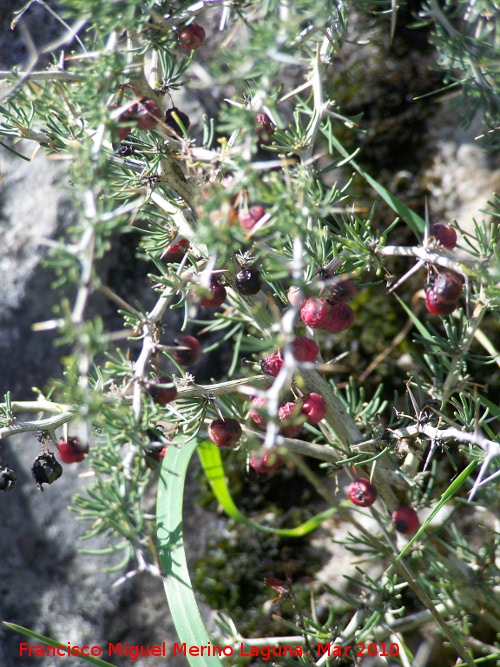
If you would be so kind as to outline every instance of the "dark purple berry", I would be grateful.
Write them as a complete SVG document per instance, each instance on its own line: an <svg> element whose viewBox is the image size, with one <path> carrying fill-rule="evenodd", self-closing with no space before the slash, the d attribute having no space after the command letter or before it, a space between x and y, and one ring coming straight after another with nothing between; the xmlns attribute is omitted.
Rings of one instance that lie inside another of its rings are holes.
<svg viewBox="0 0 500 667"><path fill-rule="evenodd" d="M332 286L327 287L325 291L328 295L326 298L330 304L343 303L347 302L353 299L356 293L356 288L354 284L351 280L346 279L344 280L340 280Z"/></svg>
<svg viewBox="0 0 500 667"><path fill-rule="evenodd" d="M431 225L429 231L429 236L436 238L437 242L441 245L448 249L452 249L456 246L457 242L457 234L455 229L444 223L436 223Z"/></svg>
<svg viewBox="0 0 500 667"><path fill-rule="evenodd" d="M217 276L212 275L210 279L210 290L211 292L210 296L204 296L200 301L200 305L207 308L216 308L220 306L225 301L227 294L226 290L220 280Z"/></svg>
<svg viewBox="0 0 500 667"><path fill-rule="evenodd" d="M235 286L238 292L243 295L248 296L257 294L260 290L262 285L262 281L260 271L254 267L248 267L237 273L235 277Z"/></svg>
<svg viewBox="0 0 500 667"><path fill-rule="evenodd" d="M351 501L354 504L361 507L367 507L372 505L376 500L378 493L376 488L367 478L361 478L350 483L348 494Z"/></svg>
<svg viewBox="0 0 500 667"><path fill-rule="evenodd" d="M137 127L142 130L146 130L153 129L158 123L161 118L161 110L158 104L153 100L143 97L136 106L138 110L137 121Z"/></svg>
<svg viewBox="0 0 500 667"><path fill-rule="evenodd" d="M174 342L184 349L177 349L172 352L172 355L176 362L183 366L190 366L194 364L200 355L200 345L197 339L191 336L181 336L176 338Z"/></svg>
<svg viewBox="0 0 500 667"><path fill-rule="evenodd" d="M154 402L164 408L169 403L176 399L177 395L177 390L170 378L163 376L151 381L147 384L147 388Z"/></svg>
<svg viewBox="0 0 500 667"><path fill-rule="evenodd" d="M432 288L425 291L425 304L427 309L429 313L434 315L445 316L450 314L457 308L457 302L448 304L441 302L435 293L433 288Z"/></svg>
<svg viewBox="0 0 500 667"><path fill-rule="evenodd" d="M177 34L179 46L181 49L188 50L195 50L201 46L205 40L206 34L204 28L200 25L194 22L180 29Z"/></svg>
<svg viewBox="0 0 500 667"><path fill-rule="evenodd" d="M219 418L212 421L208 427L208 437L219 447L225 448L234 446L239 440L242 434L242 429L240 423L236 420L232 418L223 419Z"/></svg>
<svg viewBox="0 0 500 667"><path fill-rule="evenodd" d="M435 296L442 304L456 304L462 295L463 287L463 280L458 275L447 272L445 273L441 273L436 279L432 288Z"/></svg>

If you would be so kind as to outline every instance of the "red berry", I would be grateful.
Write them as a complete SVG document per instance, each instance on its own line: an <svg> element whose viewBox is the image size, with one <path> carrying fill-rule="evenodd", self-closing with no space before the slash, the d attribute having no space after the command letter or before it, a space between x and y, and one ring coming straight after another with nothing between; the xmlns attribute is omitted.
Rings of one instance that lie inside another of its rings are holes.
<svg viewBox="0 0 500 667"><path fill-rule="evenodd" d="M219 447L232 447L238 442L242 434L242 428L238 421L232 418L222 419L219 418L212 421L208 427L208 437Z"/></svg>
<svg viewBox="0 0 500 667"><path fill-rule="evenodd" d="M327 405L322 396L316 393L312 393L303 397L302 413L306 415L307 424L308 423L312 425L319 423L326 415L328 410Z"/></svg>
<svg viewBox="0 0 500 667"><path fill-rule="evenodd" d="M316 362L319 352L319 348L315 341L307 337L297 337L292 341L291 346L292 352L295 359L300 362L309 362L313 363Z"/></svg>
<svg viewBox="0 0 500 667"><path fill-rule="evenodd" d="M238 219L240 224L243 228L248 230L252 229L265 214L265 208L261 205L252 205L246 210L240 210L238 214Z"/></svg>
<svg viewBox="0 0 500 667"><path fill-rule="evenodd" d="M417 514L414 509L406 506L402 506L393 512L392 517L392 521L395 529L399 532L409 535L413 534L420 528L420 522Z"/></svg>
<svg viewBox="0 0 500 667"><path fill-rule="evenodd" d="M308 298L300 312L300 317L307 326L324 330L334 333L343 331L351 326L354 320L354 313L348 305L344 303L329 304L324 298Z"/></svg>
<svg viewBox="0 0 500 667"><path fill-rule="evenodd" d="M265 426L267 422L262 412L266 405L267 401L266 397L252 397L249 413L249 415L253 420L256 424L260 425Z"/></svg>
<svg viewBox="0 0 500 667"><path fill-rule="evenodd" d="M442 316L448 315L452 313L457 307L457 302L448 304L441 302L432 288L425 291L425 304L427 309L430 314Z"/></svg>
<svg viewBox="0 0 500 667"><path fill-rule="evenodd" d="M186 239L182 238L175 243L171 243L165 250L162 255L163 261L168 264L181 261L190 245L190 242Z"/></svg>
<svg viewBox="0 0 500 667"><path fill-rule="evenodd" d="M280 352L275 352L262 359L260 363L261 369L263 373L271 376L276 377L280 371L283 365L283 359Z"/></svg>
<svg viewBox="0 0 500 667"><path fill-rule="evenodd" d="M176 132L181 138L184 134L184 131L187 131L190 125L190 119L186 114L175 107L172 107L166 111L165 117L165 121L166 125Z"/></svg>
<svg viewBox="0 0 500 667"><path fill-rule="evenodd" d="M88 445L82 445L78 437L69 437L67 441L59 442L58 449L58 453L59 457L63 463L68 464L82 461L87 453L89 449Z"/></svg>
<svg viewBox="0 0 500 667"><path fill-rule="evenodd" d="M141 98L137 106L138 108L137 123L137 127L142 130L146 130L153 129L157 124L161 117L161 110L156 102L148 98Z"/></svg>
<svg viewBox="0 0 500 667"><path fill-rule="evenodd" d="M205 40L206 34L204 28L200 25L194 22L180 29L177 34L178 38L179 48L186 50L195 50L201 46Z"/></svg>
<svg viewBox="0 0 500 667"><path fill-rule="evenodd" d="M452 249L456 246L457 242L457 234L455 229L444 223L436 223L430 226L429 233L431 237L435 237L438 243L448 249Z"/></svg>
<svg viewBox="0 0 500 667"><path fill-rule="evenodd" d="M257 294L261 290L262 281L260 271L254 267L249 267L242 270L235 275L235 285L236 289L240 294L248 296Z"/></svg>
<svg viewBox="0 0 500 667"><path fill-rule="evenodd" d="M166 454L168 449L168 445L165 445L160 451L154 450L150 450L146 451L146 462L147 466L151 468L148 459L156 462L157 463L161 463Z"/></svg>
<svg viewBox="0 0 500 667"><path fill-rule="evenodd" d="M325 291L328 292L327 300L330 304L343 303L350 301L356 295L356 288L354 284L351 280L346 279L344 280L340 280L333 285L328 287Z"/></svg>
<svg viewBox="0 0 500 667"><path fill-rule="evenodd" d="M435 296L442 304L456 304L462 295L463 287L463 280L458 275L447 272L439 275L436 279L432 288Z"/></svg>
<svg viewBox="0 0 500 667"><path fill-rule="evenodd" d="M293 438L297 436L301 432L302 428L303 418L301 420L301 409L302 405L301 402L296 403L292 402L287 402L279 408L278 415L280 422L282 422L281 427L282 432L286 437Z"/></svg>
<svg viewBox="0 0 500 667"><path fill-rule="evenodd" d="M125 111L121 113L118 119L119 127L117 128L117 132L120 140L123 141L130 135L132 128L136 123L137 119L137 115L138 109L136 104L135 104ZM109 110L113 110L121 105L115 103L109 106Z"/></svg>
<svg viewBox="0 0 500 667"><path fill-rule="evenodd" d="M180 336L173 341L180 346L188 349L177 349L172 352L172 355L176 362L184 366L189 366L194 364L200 355L200 345L197 339L191 336Z"/></svg>
<svg viewBox="0 0 500 667"><path fill-rule="evenodd" d="M211 308L217 308L225 301L227 294L226 290L220 280L217 276L212 275L210 279L210 284L211 296L207 296L203 297L200 301L200 305L204 307Z"/></svg>
<svg viewBox="0 0 500 667"><path fill-rule="evenodd" d="M169 377L160 377L148 383L147 388L154 402L162 407L163 407L177 398L177 389Z"/></svg>
<svg viewBox="0 0 500 667"><path fill-rule="evenodd" d="M378 493L376 488L367 478L361 478L354 481L350 484L348 492L351 502L356 505L362 507L367 507L372 505L376 500Z"/></svg>
<svg viewBox="0 0 500 667"><path fill-rule="evenodd" d="M274 451L265 452L261 451L254 451L250 453L249 466L254 469L258 473L269 473L274 471L281 465L281 457Z"/></svg>
<svg viewBox="0 0 500 667"><path fill-rule="evenodd" d="M275 127L268 115L264 113L259 113L255 119L255 125L258 143L261 144L265 144L269 143L271 139L274 132Z"/></svg>

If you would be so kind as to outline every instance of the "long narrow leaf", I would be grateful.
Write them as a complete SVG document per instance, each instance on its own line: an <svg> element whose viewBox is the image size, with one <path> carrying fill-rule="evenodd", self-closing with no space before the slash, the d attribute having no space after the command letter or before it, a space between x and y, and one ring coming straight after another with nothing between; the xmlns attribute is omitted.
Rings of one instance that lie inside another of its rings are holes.
<svg viewBox="0 0 500 667"><path fill-rule="evenodd" d="M392 209L397 215L401 217L416 234L423 234L425 227L425 223L424 219L389 192L383 185L378 182L361 168L354 160L350 160L349 164L366 180L379 195ZM348 158L349 154L336 137L332 136L329 139L338 152L346 158Z"/></svg>
<svg viewBox="0 0 500 667"><path fill-rule="evenodd" d="M173 621L181 644L185 642L188 652L190 646L199 647L208 645L210 640L197 605L188 570L183 542L182 523L182 509L185 478L189 462L197 445L195 440L180 447L169 446L161 468L157 500L157 530L160 560L165 574L164 586ZM187 654L187 658L191 667L223 667L218 657L210 656L194 656Z"/></svg>
<svg viewBox="0 0 500 667"><path fill-rule="evenodd" d="M67 648L67 643L65 644L55 640L13 623L3 621L4 625L13 630L47 645L59 648L57 647ZM102 667L114 667L112 664L99 658L91 656L79 655L78 657L83 661Z"/></svg>
<svg viewBox="0 0 500 667"><path fill-rule="evenodd" d="M299 537L303 536L319 527L324 520L336 512L336 508L331 508L313 517L297 527L288 529L277 529L261 525L248 518L238 510L231 496L225 480L224 471L219 450L216 445L207 440L199 445L197 452L202 466L216 498L223 508L227 515L235 520L259 531L289 537Z"/></svg>

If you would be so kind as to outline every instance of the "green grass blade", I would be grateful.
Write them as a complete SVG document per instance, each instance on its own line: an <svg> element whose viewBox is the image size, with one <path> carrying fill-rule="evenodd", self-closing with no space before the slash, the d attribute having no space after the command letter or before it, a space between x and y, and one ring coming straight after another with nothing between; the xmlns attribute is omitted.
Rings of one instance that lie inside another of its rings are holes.
<svg viewBox="0 0 500 667"><path fill-rule="evenodd" d="M336 512L336 508L331 508L313 517L297 527L289 529L276 529L258 524L247 517L238 510L231 496L225 480L225 476L219 449L216 445L209 441L205 441L199 444L197 452L202 466L217 500L223 508L226 514L235 520L259 531L289 537L301 537L319 527L321 522Z"/></svg>
<svg viewBox="0 0 500 667"><path fill-rule="evenodd" d="M452 498L478 465L478 461L472 461L458 476L450 485L447 490L443 494L439 502L418 530L400 553L396 560L400 560L405 555L412 545L426 529L429 524L442 507Z"/></svg>
<svg viewBox="0 0 500 667"><path fill-rule="evenodd" d="M379 195L392 209L398 216L400 216L417 235L423 234L425 227L425 223L424 219L389 192L384 186L379 183L362 169L354 160L350 160L349 164L364 178ZM341 155L348 159L349 154L335 136L328 137L332 144Z"/></svg>
<svg viewBox="0 0 500 667"><path fill-rule="evenodd" d="M50 646L67 648L67 643L64 644L60 642L47 637L28 629L13 623L3 621L3 624L10 629ZM92 656L79 655L78 658L86 662L102 667L114 667L112 664L99 658Z"/></svg>
<svg viewBox="0 0 500 667"><path fill-rule="evenodd" d="M197 605L188 570L183 542L182 525L182 509L185 478L189 462L197 445L196 439L180 447L169 446L161 468L157 499L157 532L159 544L159 554L162 567L165 573L164 586L169 607L180 642L185 643L187 648L206 646L210 640ZM218 657L196 656L186 655L191 667L223 667Z"/></svg>
<svg viewBox="0 0 500 667"><path fill-rule="evenodd" d="M407 313L410 318L422 337L428 341L432 341L433 339L432 335L420 321L413 311L407 306L397 294L394 295L400 304Z"/></svg>

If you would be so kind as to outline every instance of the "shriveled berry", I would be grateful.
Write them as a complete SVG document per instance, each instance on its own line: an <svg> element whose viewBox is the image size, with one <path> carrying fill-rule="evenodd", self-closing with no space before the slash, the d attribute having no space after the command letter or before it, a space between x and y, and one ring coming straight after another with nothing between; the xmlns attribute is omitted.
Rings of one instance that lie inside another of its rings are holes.
<svg viewBox="0 0 500 667"><path fill-rule="evenodd" d="M262 285L262 281L260 271L254 267L248 267L237 273L235 277L235 286L238 292L243 295L248 296L257 294L260 290Z"/></svg>
<svg viewBox="0 0 500 667"><path fill-rule="evenodd" d="M266 426L266 419L262 413L266 405L267 401L266 397L254 397L251 401L249 415L257 425Z"/></svg>
<svg viewBox="0 0 500 667"><path fill-rule="evenodd" d="M457 303L451 303L447 304L440 301L435 292L433 288L425 291L425 304L427 309L429 313L434 315L445 316L450 314L457 308Z"/></svg>
<svg viewBox="0 0 500 667"><path fill-rule="evenodd" d="M200 355L200 345L197 339L191 336L181 336L176 338L174 342L181 347L187 349L176 349L172 351L172 355L176 362L184 366L189 366L194 364Z"/></svg>
<svg viewBox="0 0 500 667"><path fill-rule="evenodd" d="M303 322L308 326L328 331L334 333L338 333L347 329L354 323L354 313L348 305L344 303L329 304L325 299L311 297L307 300L300 312L300 316Z"/></svg>
<svg viewBox="0 0 500 667"><path fill-rule="evenodd" d="M265 210L264 206L260 205L252 205L246 210L243 209L238 212L238 219L241 226L245 229L249 230L253 228L265 214Z"/></svg>
<svg viewBox="0 0 500 667"><path fill-rule="evenodd" d="M463 289L463 280L458 275L448 272L440 274L436 279L432 288L435 296L441 303L448 304L456 304L462 295Z"/></svg>
<svg viewBox="0 0 500 667"><path fill-rule="evenodd" d="M356 288L353 282L348 279L342 279L333 285L328 287L325 291L328 295L326 298L328 302L332 304L341 303L345 303L353 299L356 293Z"/></svg>
<svg viewBox="0 0 500 667"><path fill-rule="evenodd" d="M207 308L217 308L225 301L227 294L226 290L220 280L217 276L212 275L210 279L210 286L211 296L204 296L200 301L200 305Z"/></svg>
<svg viewBox="0 0 500 667"><path fill-rule="evenodd" d="M303 397L302 413L306 415L307 424L308 423L312 425L319 423L326 415L328 410L326 402L321 395L313 392Z"/></svg>
<svg viewBox="0 0 500 667"><path fill-rule="evenodd" d="M15 472L7 466L3 466L5 467L0 468L0 491L10 491L16 486L17 482L17 476Z"/></svg>
<svg viewBox="0 0 500 667"><path fill-rule="evenodd" d="M187 114L181 111L177 107L172 107L166 111L165 117L165 121L166 125L176 132L181 138L184 134L184 131L187 131L190 125L190 120Z"/></svg>
<svg viewBox="0 0 500 667"><path fill-rule="evenodd" d="M234 418L219 419L212 420L208 427L208 436L217 446L225 448L234 446L239 440L242 434L242 429L240 423Z"/></svg>
<svg viewBox="0 0 500 667"><path fill-rule="evenodd" d="M376 500L378 493L376 488L367 478L361 478L354 481L350 484L348 492L349 498L353 504L362 507L367 507L372 505Z"/></svg>
<svg viewBox="0 0 500 667"><path fill-rule="evenodd" d="M32 476L38 488L43 492L43 484L51 484L59 478L61 477L63 471L62 467L58 461L56 461L54 454L51 452L43 452L35 458L32 468Z"/></svg>
<svg viewBox="0 0 500 667"><path fill-rule="evenodd" d="M281 465L281 457L274 451L268 451L258 450L250 453L249 466L258 473L263 474L270 473L276 470Z"/></svg>
<svg viewBox="0 0 500 667"><path fill-rule="evenodd" d="M190 245L190 242L186 239L182 238L174 243L172 243L166 248L161 257L162 260L167 264L181 261Z"/></svg>
<svg viewBox="0 0 500 667"><path fill-rule="evenodd" d="M271 376L276 377L280 371L282 367L284 362L280 352L276 352L269 355L262 359L260 363L261 369L263 373Z"/></svg>
<svg viewBox="0 0 500 667"><path fill-rule="evenodd" d="M268 115L264 113L259 113L255 119L255 126L257 138L259 144L265 144L269 143L273 135L275 127Z"/></svg>
<svg viewBox="0 0 500 667"><path fill-rule="evenodd" d="M80 439L76 437L68 437L67 441L60 442L58 446L58 453L59 457L63 463L68 464L79 462L83 461L89 450L88 444L81 443Z"/></svg>
<svg viewBox="0 0 500 667"><path fill-rule="evenodd" d="M429 236L436 238L437 242L441 245L448 249L452 249L456 246L457 242L457 234L454 228L444 223L436 223L431 225L429 231Z"/></svg>
<svg viewBox="0 0 500 667"><path fill-rule="evenodd" d="M420 528L420 522L417 514L414 509L407 506L402 506L393 512L392 517L392 521L395 529L399 532L409 535L413 534Z"/></svg>
<svg viewBox="0 0 500 667"><path fill-rule="evenodd" d="M164 408L170 402L175 400L177 396L177 390L170 377L162 376L147 383L147 388L154 402Z"/></svg>
<svg viewBox="0 0 500 667"><path fill-rule="evenodd" d="M180 29L177 34L179 47L185 50L195 50L202 45L206 37L206 33L203 27L194 22Z"/></svg>
<svg viewBox="0 0 500 667"><path fill-rule="evenodd" d="M153 100L143 97L138 104L137 127L142 130L146 130L153 129L157 124L161 118L161 110L158 104Z"/></svg>
<svg viewBox="0 0 500 667"><path fill-rule="evenodd" d="M281 430L286 437L293 438L297 436L301 431L304 420L304 416L301 413L301 409L302 405L301 402L287 402L278 409L278 417L281 423Z"/></svg>
<svg viewBox="0 0 500 667"><path fill-rule="evenodd" d="M319 352L319 348L315 341L307 337L297 337L292 341L291 346L292 352L295 359L300 362L309 362L313 363L316 362Z"/></svg>
<svg viewBox="0 0 500 667"><path fill-rule="evenodd" d="M152 461L157 463L161 463L166 454L168 449L168 445L162 445L161 449L153 448L147 448L145 452L146 456L146 464L151 468L152 466L148 464Z"/></svg>

